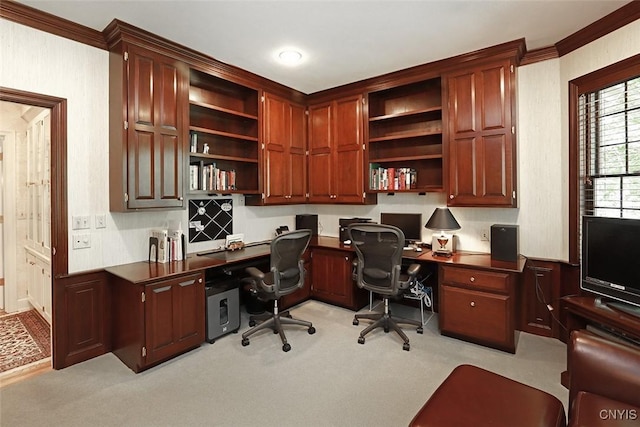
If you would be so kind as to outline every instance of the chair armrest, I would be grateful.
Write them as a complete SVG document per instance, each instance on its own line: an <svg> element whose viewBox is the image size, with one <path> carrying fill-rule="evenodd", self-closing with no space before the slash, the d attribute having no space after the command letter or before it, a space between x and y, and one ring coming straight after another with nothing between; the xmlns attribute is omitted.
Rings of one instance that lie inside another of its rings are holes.
<svg viewBox="0 0 640 427"><path fill-rule="evenodd" d="M254 278L258 279L262 281L264 279L265 275L264 273L255 267L247 267L245 270L248 274Z"/></svg>
<svg viewBox="0 0 640 427"><path fill-rule="evenodd" d="M407 270L407 274L412 277L416 276L419 271L421 267L420 264L415 263L408 266Z"/></svg>
<svg viewBox="0 0 640 427"><path fill-rule="evenodd" d="M576 330L572 332L568 347L568 366L570 370L569 399L569 410L571 414L572 403L580 391L592 393L611 399L640 407L640 349L608 340L604 338L582 330Z"/></svg>

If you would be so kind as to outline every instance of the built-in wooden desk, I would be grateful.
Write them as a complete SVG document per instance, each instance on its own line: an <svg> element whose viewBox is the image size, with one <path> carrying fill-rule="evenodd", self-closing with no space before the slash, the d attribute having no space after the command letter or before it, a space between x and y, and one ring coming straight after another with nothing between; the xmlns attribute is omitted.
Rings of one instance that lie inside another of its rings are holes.
<svg viewBox="0 0 640 427"><path fill-rule="evenodd" d="M267 260L270 254L270 242L262 242L234 251L213 251L188 255L185 260L167 263L139 262L105 268L111 279L112 351L134 371L138 372L200 345L205 339L205 273L213 269L229 269ZM409 261L437 266L439 283L434 291L439 297L440 327L444 334L515 353L516 311L518 275L524 270L525 258L512 263L491 260L490 254L459 252L448 258L434 255L426 249L421 252L410 250L404 252L403 257ZM355 256L355 250L334 237L319 236L312 239L309 246L312 258L308 269L314 286L295 301L313 298L355 310L364 306L369 298L367 292L353 285L352 277L352 261Z"/></svg>

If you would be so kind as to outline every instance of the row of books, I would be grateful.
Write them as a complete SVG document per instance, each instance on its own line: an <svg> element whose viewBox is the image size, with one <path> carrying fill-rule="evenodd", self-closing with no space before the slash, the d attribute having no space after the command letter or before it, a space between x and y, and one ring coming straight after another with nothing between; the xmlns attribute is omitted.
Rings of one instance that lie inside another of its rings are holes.
<svg viewBox="0 0 640 427"><path fill-rule="evenodd" d="M157 255L157 263L158 262L165 263L173 261L183 260L185 256L185 237L183 231L180 229L175 230L169 229L152 229L150 232L150 237L157 239L157 253L155 254L149 253L150 258L149 261L155 261L156 259L153 255Z"/></svg>
<svg viewBox="0 0 640 427"><path fill-rule="evenodd" d="M218 168L215 163L206 165L201 162L200 164L190 164L190 190L215 191L227 191L236 190L236 171L234 170L227 171Z"/></svg>
<svg viewBox="0 0 640 427"><path fill-rule="evenodd" d="M371 190L385 190L389 191L394 190L405 190L417 188L417 172L415 169L406 167L401 168L387 167L389 168L382 167L376 163L370 163L369 167L370 187Z"/></svg>

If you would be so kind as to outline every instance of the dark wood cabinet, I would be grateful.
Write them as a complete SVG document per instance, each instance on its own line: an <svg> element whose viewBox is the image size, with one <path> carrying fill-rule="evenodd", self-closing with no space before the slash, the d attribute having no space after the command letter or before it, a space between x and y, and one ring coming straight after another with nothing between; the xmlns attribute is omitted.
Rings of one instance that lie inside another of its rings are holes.
<svg viewBox="0 0 640 427"><path fill-rule="evenodd" d="M464 339L510 352L515 354L515 285L517 278L516 273L500 272L473 268L445 266L441 265L439 271L439 297L440 329L443 334Z"/></svg>
<svg viewBox="0 0 640 427"><path fill-rule="evenodd" d="M205 337L205 302L204 283L202 273L192 273L150 282L145 284L133 283L119 277L113 278L113 352L136 373L193 348L200 346Z"/></svg>
<svg viewBox="0 0 640 427"><path fill-rule="evenodd" d="M543 336L554 337L559 337L558 324L553 318L551 309L556 313L560 312L559 302L560 296L560 265L556 262L535 260L528 260L523 273L520 300L521 319L519 328L523 331Z"/></svg>
<svg viewBox="0 0 640 427"><path fill-rule="evenodd" d="M447 74L445 78L448 107L448 116L449 206L482 206L517 207L516 194L515 94L515 66L512 60L506 59L469 66Z"/></svg>
<svg viewBox="0 0 640 427"><path fill-rule="evenodd" d="M368 150L369 156L368 191L379 192L444 192L443 123L442 93L440 77L370 93L368 97Z"/></svg>
<svg viewBox="0 0 640 427"><path fill-rule="evenodd" d="M241 85L191 68L189 83L189 179L189 193L195 195L203 195L215 193L225 193L260 194L260 163L258 106L258 90Z"/></svg>
<svg viewBox="0 0 640 427"><path fill-rule="evenodd" d="M74 274L57 278L53 283L54 324L53 335L53 369L61 369L106 353L111 351L111 310L109 276L105 271L94 271Z"/></svg>
<svg viewBox="0 0 640 427"><path fill-rule="evenodd" d="M372 203L376 202L375 195L365 193L364 180L364 147L362 107L364 99L362 95L355 95L309 106L309 155L308 159L309 195L308 201L312 203L336 203L359 204Z"/></svg>
<svg viewBox="0 0 640 427"><path fill-rule="evenodd" d="M306 143L307 137L306 126L307 122L306 107L300 104L294 103L276 95L265 93L263 104L263 160L262 164L264 189L261 199L261 204L297 204L306 202L307 186L307 172ZM255 204L252 200L248 199L247 204Z"/></svg>
<svg viewBox="0 0 640 427"><path fill-rule="evenodd" d="M319 248L312 249L312 258L311 293L314 298L322 301L334 304L354 310L358 310L364 306L368 300L368 294L364 289L358 288L353 280L352 273L353 266L352 262L355 256L354 252Z"/></svg>
<svg viewBox="0 0 640 427"><path fill-rule="evenodd" d="M185 149L188 86L188 72L185 64L168 56L127 43L121 43L111 55L110 94L110 210L115 211L160 208L180 208L184 207L183 186L183 157Z"/></svg>

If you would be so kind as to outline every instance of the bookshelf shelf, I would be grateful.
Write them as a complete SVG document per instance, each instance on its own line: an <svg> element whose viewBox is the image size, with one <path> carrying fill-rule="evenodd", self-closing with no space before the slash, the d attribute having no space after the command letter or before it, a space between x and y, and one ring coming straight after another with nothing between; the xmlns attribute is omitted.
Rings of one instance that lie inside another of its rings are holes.
<svg viewBox="0 0 640 427"><path fill-rule="evenodd" d="M208 74L191 68L190 73L189 104L190 138L189 169L189 195L200 196L217 193L232 194L230 193L255 194L259 193L259 165L260 159L259 150L258 91Z"/></svg>
<svg viewBox="0 0 640 427"><path fill-rule="evenodd" d="M442 97L441 81L440 77L369 93L368 147L369 155L369 192L444 192Z"/></svg>

